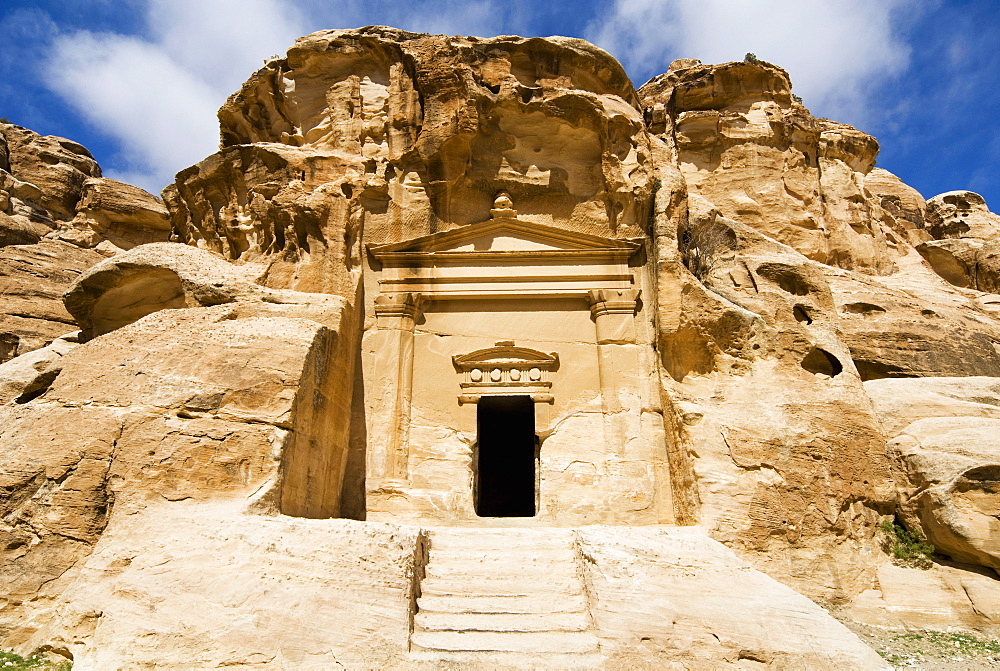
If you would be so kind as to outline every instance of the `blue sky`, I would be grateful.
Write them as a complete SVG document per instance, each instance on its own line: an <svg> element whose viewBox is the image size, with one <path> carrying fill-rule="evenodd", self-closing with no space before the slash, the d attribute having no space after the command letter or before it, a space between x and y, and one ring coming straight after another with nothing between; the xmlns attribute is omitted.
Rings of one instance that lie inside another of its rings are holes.
<svg viewBox="0 0 1000 671"><path fill-rule="evenodd" d="M216 109L268 56L284 52L296 37L316 30L384 24L415 31L486 36L502 34L575 36L589 39L619 58L638 87L677 57L696 57L707 63L739 60L749 51L790 71L795 90L815 115L850 123L880 139L880 164L929 197L946 190L969 189L981 193L994 210L1000 210L1000 189L995 178L1000 161L1000 0L580 0L576 1L500 0L4 0L0 12L0 116L42 133L69 137L89 147L108 175L158 192L176 172L215 151L217 139Z"/></svg>

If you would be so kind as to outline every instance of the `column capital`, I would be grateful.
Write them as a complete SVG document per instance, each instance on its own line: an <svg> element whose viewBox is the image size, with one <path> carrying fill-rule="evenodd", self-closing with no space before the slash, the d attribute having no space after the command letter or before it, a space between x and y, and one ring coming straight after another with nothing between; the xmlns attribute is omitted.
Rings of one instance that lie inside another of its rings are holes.
<svg viewBox="0 0 1000 671"><path fill-rule="evenodd" d="M398 318L401 323L395 325L396 328L411 327L420 317L426 302L422 294L413 292L405 292L403 293L390 293L377 295L374 300L374 312L379 321L388 320L392 318Z"/></svg>
<svg viewBox="0 0 1000 671"><path fill-rule="evenodd" d="M634 317L640 292L639 288L630 288L628 289L597 289L588 291L588 296L591 306L591 313L595 320L603 316L613 314L625 314Z"/></svg>

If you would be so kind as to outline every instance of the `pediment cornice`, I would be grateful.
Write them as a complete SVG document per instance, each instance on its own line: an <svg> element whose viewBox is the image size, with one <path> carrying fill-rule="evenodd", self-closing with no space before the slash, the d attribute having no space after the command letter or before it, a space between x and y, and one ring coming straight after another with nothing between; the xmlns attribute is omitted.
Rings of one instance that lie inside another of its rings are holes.
<svg viewBox="0 0 1000 671"><path fill-rule="evenodd" d="M448 231L426 235L394 243L368 246L372 255L384 264L430 262L428 261L457 262L503 259L507 261L562 258L601 258L625 261L641 247L640 242L592 235L538 223L524 221L513 217L499 217ZM540 248L531 249L477 248L459 249L489 238L504 238L532 243Z"/></svg>

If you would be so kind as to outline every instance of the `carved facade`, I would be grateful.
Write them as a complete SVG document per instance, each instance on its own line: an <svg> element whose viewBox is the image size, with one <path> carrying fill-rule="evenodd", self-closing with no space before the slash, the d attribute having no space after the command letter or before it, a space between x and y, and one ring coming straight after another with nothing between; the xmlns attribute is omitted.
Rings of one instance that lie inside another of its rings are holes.
<svg viewBox="0 0 1000 671"><path fill-rule="evenodd" d="M656 408L655 368L650 318L641 301L645 273L642 242L582 234L518 219L508 194L500 193L488 220L448 231L368 248L378 293L373 300L375 327L367 331L363 342L368 426L394 428L370 435L367 450L366 502L368 519L454 524L571 525L586 523L652 524L672 521L669 477L662 422ZM476 486L483 463L479 458L483 411L482 398L524 397L533 405L536 486L534 516L477 516Z"/></svg>

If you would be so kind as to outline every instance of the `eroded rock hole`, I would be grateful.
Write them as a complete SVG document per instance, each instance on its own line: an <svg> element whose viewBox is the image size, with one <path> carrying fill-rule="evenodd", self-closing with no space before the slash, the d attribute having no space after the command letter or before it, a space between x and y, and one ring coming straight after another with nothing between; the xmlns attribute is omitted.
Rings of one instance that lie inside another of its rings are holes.
<svg viewBox="0 0 1000 671"><path fill-rule="evenodd" d="M57 367L46 371L39 375L23 389L22 393L13 401L18 404L25 404L45 394L54 382L61 371L61 367Z"/></svg>
<svg viewBox="0 0 1000 671"><path fill-rule="evenodd" d="M784 264L772 263L766 263L758 266L756 270L757 274L775 283L783 290L793 295L804 296L810 293L820 291L803 274L793 267Z"/></svg>
<svg viewBox="0 0 1000 671"><path fill-rule="evenodd" d="M854 302L843 306L844 311L851 314L857 314L865 316L877 316L885 313L886 309L877 305L865 302Z"/></svg>
<svg viewBox="0 0 1000 671"><path fill-rule="evenodd" d="M825 375L830 377L834 377L842 372L843 366L835 356L820 348L813 348L801 362L802 367L809 372L818 375Z"/></svg>
<svg viewBox="0 0 1000 671"><path fill-rule="evenodd" d="M801 323L805 323L807 325L812 324L813 321L807 308L801 305L795 305L793 309L793 315L796 320Z"/></svg>
<svg viewBox="0 0 1000 671"><path fill-rule="evenodd" d="M898 366L879 361L875 361L860 359L854 359L854 363L862 381L890 378L914 378L920 376L907 371Z"/></svg>
<svg viewBox="0 0 1000 671"><path fill-rule="evenodd" d="M475 502L476 514L481 517L532 517L536 511L536 441L534 417L534 404L529 396L485 396L479 400L477 411L478 427L477 453L475 463Z"/></svg>

